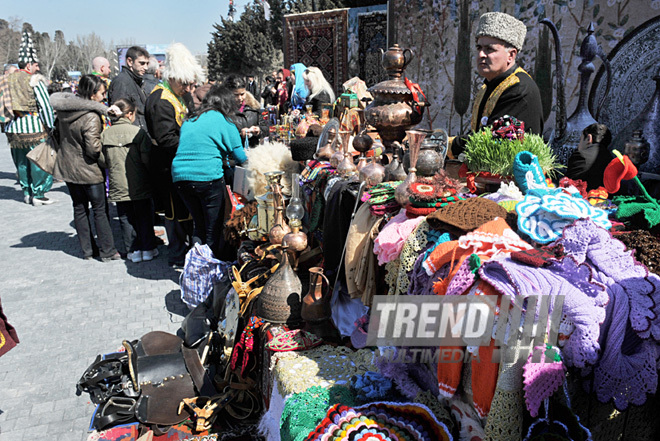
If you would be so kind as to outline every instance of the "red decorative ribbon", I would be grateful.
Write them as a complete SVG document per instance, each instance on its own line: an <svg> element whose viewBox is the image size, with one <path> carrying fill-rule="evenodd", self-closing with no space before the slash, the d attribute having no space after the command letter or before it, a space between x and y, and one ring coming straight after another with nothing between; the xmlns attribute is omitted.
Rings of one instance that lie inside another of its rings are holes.
<svg viewBox="0 0 660 441"><path fill-rule="evenodd" d="M409 79L404 77L404 81L406 86L411 92L413 96L413 100L414 104L412 106L414 111L419 114L422 114L423 110L420 105L419 94L424 98L424 104L426 101L426 97L420 86L416 83L411 82Z"/></svg>

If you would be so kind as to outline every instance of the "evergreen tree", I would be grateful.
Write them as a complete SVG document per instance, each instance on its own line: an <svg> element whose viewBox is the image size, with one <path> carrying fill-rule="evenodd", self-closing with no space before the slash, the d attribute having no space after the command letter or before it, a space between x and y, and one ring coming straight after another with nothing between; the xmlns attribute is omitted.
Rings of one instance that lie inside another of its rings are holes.
<svg viewBox="0 0 660 441"><path fill-rule="evenodd" d="M276 53L268 28L268 23L265 18L263 8L260 2L256 1L252 4L248 5L238 21L233 22L222 18L221 24L214 24L215 30L212 34L212 39L208 46L208 65L210 78L218 78L224 74L257 74L267 72L271 67L271 61Z"/></svg>

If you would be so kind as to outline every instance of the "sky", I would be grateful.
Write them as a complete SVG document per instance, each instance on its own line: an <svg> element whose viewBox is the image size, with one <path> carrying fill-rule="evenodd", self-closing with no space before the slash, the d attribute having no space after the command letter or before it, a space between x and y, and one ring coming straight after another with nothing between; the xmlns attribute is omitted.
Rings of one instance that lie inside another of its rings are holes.
<svg viewBox="0 0 660 441"><path fill-rule="evenodd" d="M214 23L220 22L220 17L226 17L228 10L229 0L131 0L116 0L110 1L92 0L3 0L0 10L0 18L7 20L12 17L18 17L23 22L31 23L35 31L48 32L52 39L56 30L63 30L66 41L75 40L76 35L85 35L93 32L100 36L106 43L123 44L129 43L142 44L169 44L175 42L180 42L187 46L194 54L206 53ZM234 5L237 10L235 17L239 17L244 8L252 0L235 0Z"/></svg>

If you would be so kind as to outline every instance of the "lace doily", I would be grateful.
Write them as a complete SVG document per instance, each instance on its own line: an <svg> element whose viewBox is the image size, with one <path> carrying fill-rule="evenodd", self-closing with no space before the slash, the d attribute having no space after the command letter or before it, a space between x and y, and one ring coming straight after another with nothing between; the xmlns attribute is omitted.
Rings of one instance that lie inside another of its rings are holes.
<svg viewBox="0 0 660 441"><path fill-rule="evenodd" d="M336 384L347 383L353 375L358 375L370 371L376 371L373 351L367 348L355 351L343 346L336 347L324 345L304 352L288 352L274 353L271 358L271 369L279 387L279 392L283 396L295 393L300 393L312 386L330 387Z"/></svg>
<svg viewBox="0 0 660 441"><path fill-rule="evenodd" d="M385 276L385 282L388 286L388 295L396 295L396 285L398 277L399 270L400 264L400 259L398 258L393 260L386 263L385 266L386 275Z"/></svg>
<svg viewBox="0 0 660 441"><path fill-rule="evenodd" d="M398 275L397 273L394 291L394 295L407 294L410 283L410 279L409 275L413 269L417 258L420 253L425 247L428 241L427 234L430 228L429 224L425 219L418 225L410 237L406 241L400 255L399 260Z"/></svg>
<svg viewBox="0 0 660 441"><path fill-rule="evenodd" d="M314 386L301 393L295 394L287 399L280 421L280 439L283 441L302 441L308 436L325 417L329 407L335 404L340 403L349 406L356 406L354 398L347 387L339 386L335 386L329 389L318 386Z"/></svg>

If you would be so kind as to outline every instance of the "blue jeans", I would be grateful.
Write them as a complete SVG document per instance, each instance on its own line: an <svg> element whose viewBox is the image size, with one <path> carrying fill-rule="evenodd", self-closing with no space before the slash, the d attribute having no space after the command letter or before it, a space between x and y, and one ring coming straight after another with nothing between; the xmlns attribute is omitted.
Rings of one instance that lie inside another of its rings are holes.
<svg viewBox="0 0 660 441"><path fill-rule="evenodd" d="M104 258L113 256L117 253L106 209L106 200L104 183L94 184L80 184L66 183L70 195L72 199L74 212L74 222L81 248L83 253L83 257L92 257L95 253L96 244L93 237L91 229L91 220L89 208L91 204L96 230L100 257Z"/></svg>
<svg viewBox="0 0 660 441"><path fill-rule="evenodd" d="M180 196L193 217L194 228L193 237L193 241L199 243L208 245L215 256L220 256L219 252L224 244L223 228L224 210L225 180L222 178L217 180L204 182L196 181L180 181L175 183Z"/></svg>

